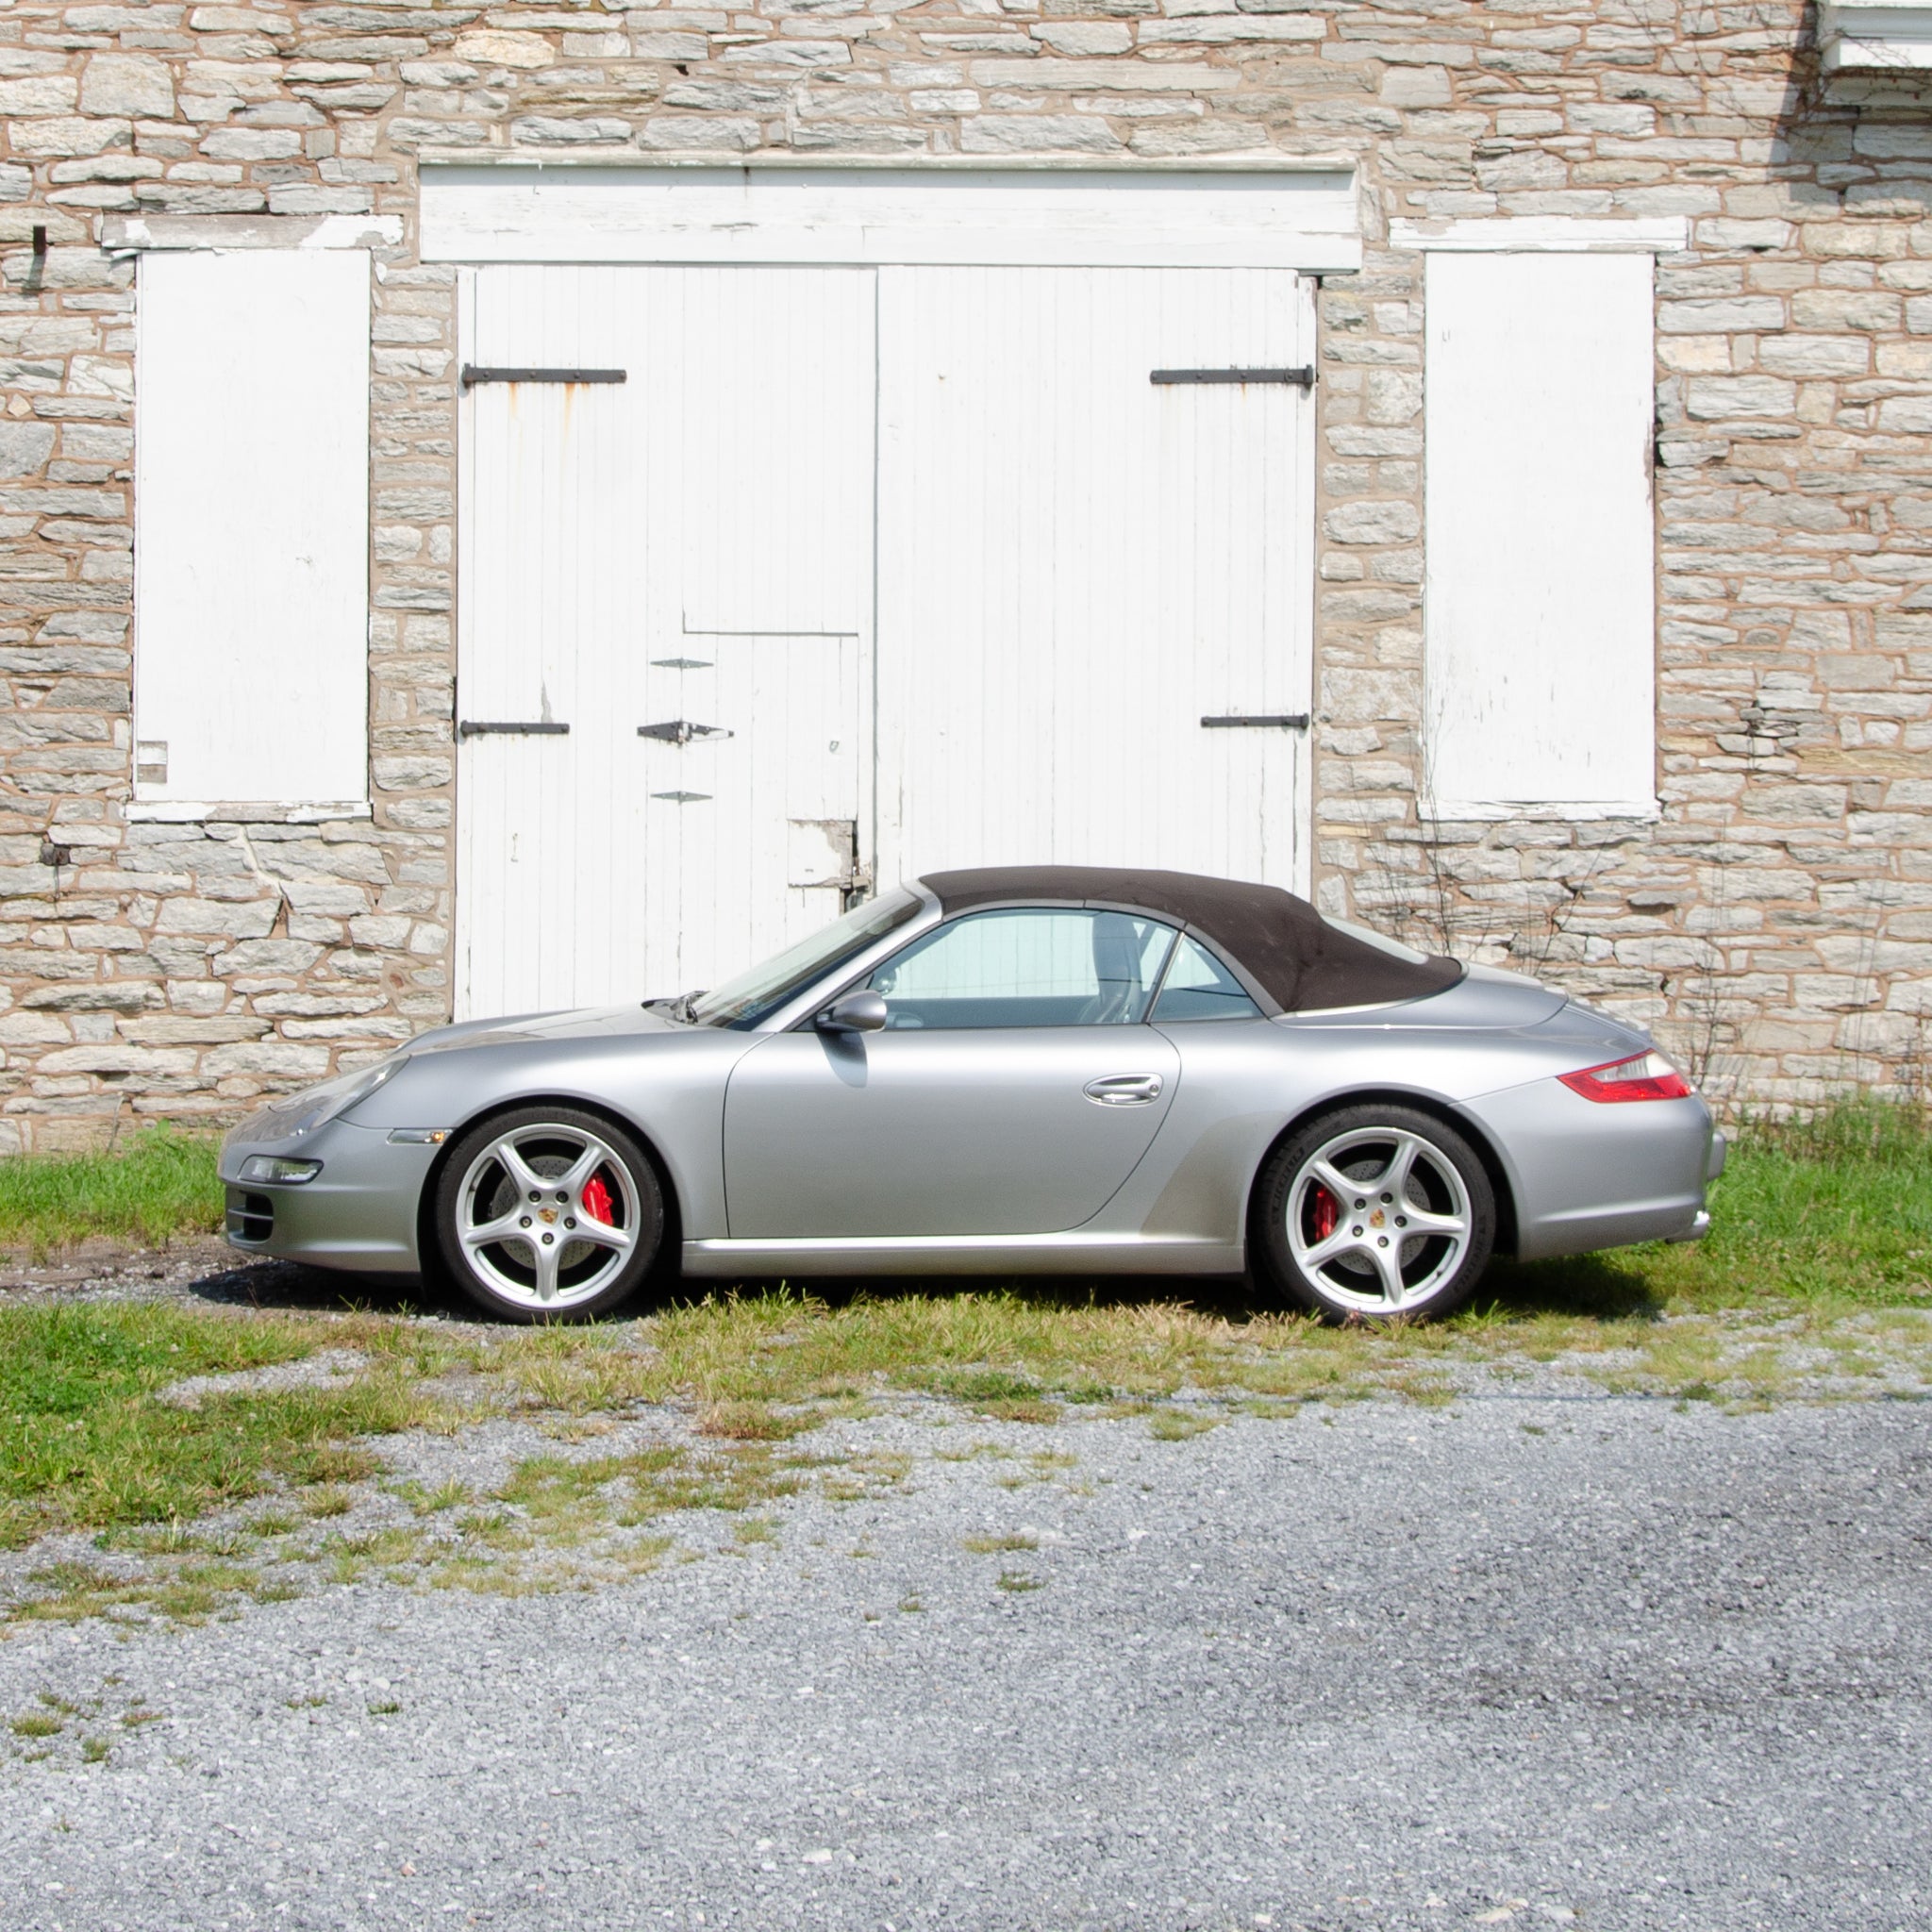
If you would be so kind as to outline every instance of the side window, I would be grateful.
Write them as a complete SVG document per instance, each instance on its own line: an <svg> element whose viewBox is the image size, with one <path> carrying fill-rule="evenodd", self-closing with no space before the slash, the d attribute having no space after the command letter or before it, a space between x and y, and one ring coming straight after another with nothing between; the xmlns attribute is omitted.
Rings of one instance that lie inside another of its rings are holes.
<svg viewBox="0 0 1932 1932"><path fill-rule="evenodd" d="M1182 937L1152 1015L1156 1021L1260 1018L1259 1009L1222 963L1191 938Z"/></svg>
<svg viewBox="0 0 1932 1932"><path fill-rule="evenodd" d="M885 997L891 1029L946 1029L1139 1024L1142 1019L1175 935L1173 929L1154 920L1115 912L1020 909L970 915L947 924L909 946L875 971L868 984Z"/></svg>

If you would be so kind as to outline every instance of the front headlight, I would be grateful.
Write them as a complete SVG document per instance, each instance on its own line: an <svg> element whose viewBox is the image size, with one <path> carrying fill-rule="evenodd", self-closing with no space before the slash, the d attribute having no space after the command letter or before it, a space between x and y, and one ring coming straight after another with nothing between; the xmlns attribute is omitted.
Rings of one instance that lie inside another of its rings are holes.
<svg viewBox="0 0 1932 1932"><path fill-rule="evenodd" d="M312 1131L359 1104L383 1084L405 1063L407 1056L397 1055L369 1067L344 1074L307 1091L285 1105L288 1110L271 1109L278 1116L274 1124L277 1137L293 1138Z"/></svg>
<svg viewBox="0 0 1932 1932"><path fill-rule="evenodd" d="M275 1183L297 1185L309 1181L322 1171L323 1162L258 1155L244 1160L239 1176L242 1182Z"/></svg>

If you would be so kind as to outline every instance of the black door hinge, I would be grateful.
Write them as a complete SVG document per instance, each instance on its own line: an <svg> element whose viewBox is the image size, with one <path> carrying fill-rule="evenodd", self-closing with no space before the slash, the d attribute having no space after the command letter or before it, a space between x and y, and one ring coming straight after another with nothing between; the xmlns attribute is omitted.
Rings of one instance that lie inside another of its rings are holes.
<svg viewBox="0 0 1932 1932"><path fill-rule="evenodd" d="M1156 385L1285 385L1310 391L1314 385L1317 372L1310 366L1282 368L1231 367L1221 369L1158 369L1150 372L1150 382Z"/></svg>
<svg viewBox="0 0 1932 1932"><path fill-rule="evenodd" d="M571 728L568 723L548 722L510 722L463 720L457 725L459 740L487 735L567 735Z"/></svg>
<svg viewBox="0 0 1932 1932"><path fill-rule="evenodd" d="M460 375L460 385L465 391L479 384L516 383L583 384L622 384L627 381L627 372L622 369L591 368L482 366L464 363Z"/></svg>

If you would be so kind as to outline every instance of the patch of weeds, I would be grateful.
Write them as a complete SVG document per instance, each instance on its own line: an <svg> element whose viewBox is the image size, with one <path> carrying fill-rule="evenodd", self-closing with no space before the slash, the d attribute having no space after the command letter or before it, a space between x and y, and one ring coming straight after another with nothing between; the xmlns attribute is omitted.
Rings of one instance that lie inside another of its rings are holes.
<svg viewBox="0 0 1932 1932"><path fill-rule="evenodd" d="M367 1714L373 1717L385 1717L398 1715L402 1712L403 1707L399 1701L391 1700L368 1704L366 1707Z"/></svg>
<svg viewBox="0 0 1932 1932"><path fill-rule="evenodd" d="M268 1511L249 1519L247 1528L257 1538L273 1539L291 1534L297 1526L296 1519L283 1511Z"/></svg>
<svg viewBox="0 0 1932 1932"><path fill-rule="evenodd" d="M520 1509L527 1520L553 1535L601 1521L608 1513L608 1503L597 1493L626 1473L626 1459L617 1456L579 1458L546 1456L520 1460L508 1481L493 1492L493 1499Z"/></svg>
<svg viewBox="0 0 1932 1932"><path fill-rule="evenodd" d="M9 1722L9 1728L15 1736L25 1739L41 1740L58 1736L64 1729L64 1718L50 1711L25 1712Z"/></svg>
<svg viewBox="0 0 1932 1932"><path fill-rule="evenodd" d="M976 1368L933 1372L926 1378L926 1386L934 1392L947 1397L993 1419L1017 1422L1048 1422L1058 1419L1058 1406L1046 1399L1041 1384L1025 1375L1000 1369Z"/></svg>
<svg viewBox="0 0 1932 1932"><path fill-rule="evenodd" d="M781 1413L764 1402L732 1401L713 1405L699 1421L696 1431L701 1435L744 1441L784 1441L819 1425L819 1416Z"/></svg>
<svg viewBox="0 0 1932 1932"><path fill-rule="evenodd" d="M908 1595L901 1600L897 1607L902 1613L912 1614L923 1613L926 1607L917 1595Z"/></svg>
<svg viewBox="0 0 1932 1932"><path fill-rule="evenodd" d="M284 1700L286 1707L294 1710L321 1708L330 1701L325 1693L312 1692L298 1696L291 1696Z"/></svg>
<svg viewBox="0 0 1932 1932"><path fill-rule="evenodd" d="M961 1541L962 1547L971 1554L992 1554L1038 1550L1039 1544L1037 1536L1024 1533L1012 1533L1002 1535L980 1535L964 1537Z"/></svg>
<svg viewBox="0 0 1932 1932"><path fill-rule="evenodd" d="M1043 1451L1030 1454L1024 1458L1024 1470L1002 1474L994 1478L996 1486L1010 1491L1017 1491L1035 1485L1051 1483L1078 1466L1078 1457L1068 1452Z"/></svg>
<svg viewBox="0 0 1932 1932"><path fill-rule="evenodd" d="M1010 1593L1023 1593L1044 1588L1043 1580L1024 1573L1013 1571L1002 1571L996 1581L996 1588Z"/></svg>
<svg viewBox="0 0 1932 1932"><path fill-rule="evenodd" d="M1262 1420L1282 1421L1293 1419L1302 1414L1303 1403L1300 1399L1285 1400L1258 1397L1242 1400L1235 1405L1241 1412Z"/></svg>
<svg viewBox="0 0 1932 1932"><path fill-rule="evenodd" d="M843 1467L824 1474L819 1483L820 1493L829 1501L841 1504L857 1502L902 1484L910 1473L913 1458L900 1452L874 1451L848 1458Z"/></svg>
<svg viewBox="0 0 1932 1932"><path fill-rule="evenodd" d="M1066 1403L1077 1406L1103 1406L1114 1400L1114 1391L1110 1385L1095 1380L1078 1377L1058 1381L1052 1391Z"/></svg>
<svg viewBox="0 0 1932 1932"><path fill-rule="evenodd" d="M630 1504L617 1520L630 1525L676 1510L715 1509L736 1513L774 1499L798 1492L803 1478L780 1466L769 1449L757 1443L703 1456L671 1451L672 1460L663 1460L663 1452L650 1452L636 1460L639 1466L629 1474Z"/></svg>
<svg viewBox="0 0 1932 1932"><path fill-rule="evenodd" d="M84 1762L92 1764L106 1762L110 1756L111 1745L108 1740L96 1736L89 1736L82 1740L80 1755Z"/></svg>
<svg viewBox="0 0 1932 1932"><path fill-rule="evenodd" d="M431 1489L426 1489L419 1482L411 1480L393 1485L393 1492L408 1504L412 1511L419 1517L441 1513L463 1506L473 1500L469 1487L460 1479L452 1477Z"/></svg>
<svg viewBox="0 0 1932 1932"><path fill-rule="evenodd" d="M1205 1416L1185 1410L1162 1409L1154 1416L1150 1425L1150 1434L1156 1441L1185 1441L1208 1432L1221 1425L1222 1418Z"/></svg>
<svg viewBox="0 0 1932 1932"><path fill-rule="evenodd" d="M639 1575L646 1574L658 1567L662 1558L675 1546L675 1539L668 1536L654 1536L633 1539L620 1546L609 1558L623 1574L629 1575Z"/></svg>
<svg viewBox="0 0 1932 1932"><path fill-rule="evenodd" d="M304 1492L300 1499L300 1506L305 1515L318 1519L325 1519L348 1513L353 1506L354 1497L346 1489L335 1484L322 1484Z"/></svg>
<svg viewBox="0 0 1932 1932"><path fill-rule="evenodd" d="M1059 1421L1062 1411L1058 1404L1043 1399L1018 1399L1008 1401L998 1401L976 1405L976 1411L993 1420L1024 1424L1049 1425Z"/></svg>
<svg viewBox="0 0 1932 1932"><path fill-rule="evenodd" d="M330 1581L340 1584L356 1583L372 1570L379 1570L395 1581L404 1580L410 1567L424 1557L431 1545L422 1532L408 1526L391 1526L354 1536L332 1536L325 1540L317 1554L325 1565L325 1573Z"/></svg>
<svg viewBox="0 0 1932 1932"><path fill-rule="evenodd" d="M774 1542L778 1541L778 1526L768 1517L750 1517L735 1524L735 1540L741 1545Z"/></svg>

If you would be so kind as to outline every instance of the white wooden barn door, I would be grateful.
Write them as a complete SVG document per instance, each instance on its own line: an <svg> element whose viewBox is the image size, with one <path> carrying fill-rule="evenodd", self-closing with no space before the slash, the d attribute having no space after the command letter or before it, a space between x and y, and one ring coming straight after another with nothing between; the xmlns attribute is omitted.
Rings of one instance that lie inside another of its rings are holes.
<svg viewBox="0 0 1932 1932"><path fill-rule="evenodd" d="M458 661L458 1015L627 1001L707 986L837 915L853 872L870 857L874 277L862 269L484 268L474 275L463 359L479 378L465 387ZM565 372L620 372L625 379L568 381Z"/></svg>
<svg viewBox="0 0 1932 1932"><path fill-rule="evenodd" d="M1309 285L1288 269L601 267L485 267L472 278L463 360L487 376L465 389L459 574L458 1012L464 1016L633 999L711 985L836 914L850 885L949 866L1058 861L1190 869L1307 888L1305 723L1310 701L1313 412L1306 390L1278 377L1315 359ZM1154 371L1274 371L1274 380L1153 383ZM623 382L486 379L515 371L623 371Z"/></svg>
<svg viewBox="0 0 1932 1932"><path fill-rule="evenodd" d="M919 267L880 270L879 676L879 843L884 874L993 863L1067 862L1174 868L1307 888L1305 729L1311 691L1313 410L1306 390L1278 376L1314 362L1311 285L1288 270ZM1151 381L1153 374L1239 370L1273 372L1273 381Z"/></svg>

